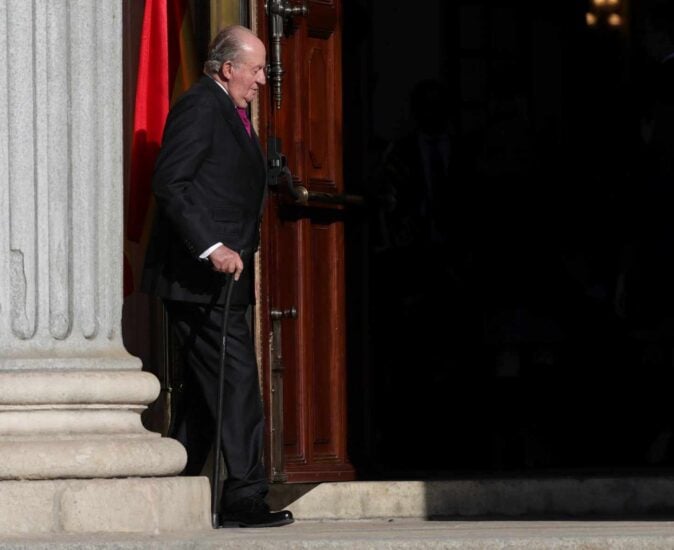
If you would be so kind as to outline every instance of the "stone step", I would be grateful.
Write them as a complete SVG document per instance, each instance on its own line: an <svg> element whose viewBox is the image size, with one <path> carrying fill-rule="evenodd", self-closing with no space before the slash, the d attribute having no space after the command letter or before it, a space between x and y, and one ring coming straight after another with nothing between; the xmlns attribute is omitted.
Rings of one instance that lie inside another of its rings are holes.
<svg viewBox="0 0 674 550"><path fill-rule="evenodd" d="M674 522L641 521L623 522L457 521L380 520L356 522L299 522L286 527L270 529L225 529L194 532L180 532L163 535L56 535L42 538L0 539L0 550L191 550L202 549L237 550L258 549L281 550L381 550L439 549L486 550L582 550L656 550L674 548Z"/></svg>
<svg viewBox="0 0 674 550"><path fill-rule="evenodd" d="M561 478L540 479L495 479L439 481L353 482L273 486L270 498L274 508L289 507L298 520L295 524L277 529L204 529L203 524L154 535L123 533L68 534L62 533L0 538L0 550L166 549L170 550L259 548L266 549L455 549L583 549L587 550L620 549L674 549L674 490L674 477L619 477ZM106 525L105 513L102 509L101 529Z"/></svg>
<svg viewBox="0 0 674 550"><path fill-rule="evenodd" d="M274 485L270 493L270 503L274 509L288 508L300 520L354 520L400 518L428 519L439 518L554 518L615 517L619 518L642 517L654 514L674 516L674 477L558 477L534 479L497 479L430 481L385 481Z"/></svg>

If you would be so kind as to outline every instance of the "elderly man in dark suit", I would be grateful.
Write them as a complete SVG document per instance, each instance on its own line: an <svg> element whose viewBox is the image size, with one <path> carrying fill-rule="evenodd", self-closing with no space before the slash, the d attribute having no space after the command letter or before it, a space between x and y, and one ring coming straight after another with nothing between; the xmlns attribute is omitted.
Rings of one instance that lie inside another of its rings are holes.
<svg viewBox="0 0 674 550"><path fill-rule="evenodd" d="M222 441L222 451L228 474L221 500L221 524L247 526L274 526L293 522L289 511L271 512L264 499L268 489L262 461L264 422L255 354L246 314L247 307L253 302L253 254L258 245L260 220L265 193L266 163L258 140L245 111L265 83L266 52L263 43L245 27L233 26L222 30L211 43L203 77L180 98L169 113L153 180L158 213L146 258L143 282L143 289L162 298L185 357L185 394L182 407L178 410L172 435L184 444L189 454L185 474L199 475L209 452L216 419L218 370L224 302L223 274L231 274L237 282L232 293L228 327Z"/></svg>

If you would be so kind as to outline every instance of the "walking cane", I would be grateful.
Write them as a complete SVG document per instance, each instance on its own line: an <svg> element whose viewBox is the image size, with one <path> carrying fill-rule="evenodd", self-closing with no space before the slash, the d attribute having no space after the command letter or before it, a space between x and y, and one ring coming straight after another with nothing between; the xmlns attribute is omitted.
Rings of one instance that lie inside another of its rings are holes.
<svg viewBox="0 0 674 550"><path fill-rule="evenodd" d="M234 274L230 274L225 285L225 299L222 324L221 337L221 349L219 365L217 404L216 427L213 467L213 482L211 507L212 515L212 524L213 528L218 528L219 477L220 473L220 455L223 405L223 398L225 377L224 373L226 357L228 319L230 310L230 304L232 292L235 283Z"/></svg>

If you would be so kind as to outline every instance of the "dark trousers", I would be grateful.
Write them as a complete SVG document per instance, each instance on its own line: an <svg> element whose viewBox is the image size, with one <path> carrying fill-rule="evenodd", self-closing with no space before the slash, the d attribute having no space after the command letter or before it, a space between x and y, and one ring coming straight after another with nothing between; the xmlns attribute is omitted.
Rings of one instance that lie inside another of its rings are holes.
<svg viewBox="0 0 674 550"><path fill-rule="evenodd" d="M227 470L221 501L224 508L243 497L257 495L264 497L269 489L261 460L263 447L264 420L254 348L246 316L246 306L232 306L228 320L227 351L225 366L224 407L222 420L221 449ZM183 354L183 393L178 402L171 435L185 446L188 456L184 475L200 475L215 437L218 377L223 311L222 306L166 300L165 303L173 329Z"/></svg>

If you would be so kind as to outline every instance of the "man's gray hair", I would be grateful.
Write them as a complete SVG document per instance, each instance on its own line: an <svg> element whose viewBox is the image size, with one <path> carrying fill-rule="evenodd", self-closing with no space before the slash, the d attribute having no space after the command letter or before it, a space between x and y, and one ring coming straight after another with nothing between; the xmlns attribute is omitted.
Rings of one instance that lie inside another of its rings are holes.
<svg viewBox="0 0 674 550"><path fill-rule="evenodd" d="M250 30L245 27L237 25L232 25L221 30L212 41L209 46L208 55L204 65L204 73L210 75L217 74L224 63L229 62L235 63L238 62L242 51L246 49L242 39L245 34L253 34Z"/></svg>

